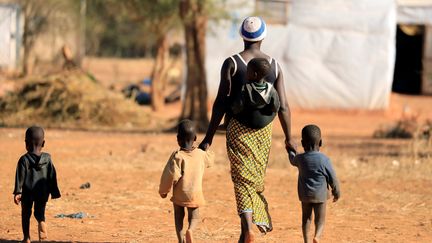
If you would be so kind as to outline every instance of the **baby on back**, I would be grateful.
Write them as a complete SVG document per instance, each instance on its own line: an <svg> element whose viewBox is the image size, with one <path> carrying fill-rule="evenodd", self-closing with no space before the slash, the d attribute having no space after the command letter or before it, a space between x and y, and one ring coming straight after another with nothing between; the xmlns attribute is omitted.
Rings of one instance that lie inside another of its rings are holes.
<svg viewBox="0 0 432 243"><path fill-rule="evenodd" d="M235 101L232 107L233 114L237 114L248 109L262 109L267 108L273 112L277 112L280 108L280 104L279 97L275 89L272 84L268 83L265 78L271 70L270 63L264 58L254 58L247 64L247 78L248 82L243 85L241 94Z"/></svg>
<svg viewBox="0 0 432 243"><path fill-rule="evenodd" d="M229 122L233 116L242 123L254 128L259 128L270 121L273 120L280 108L280 102L278 93L271 83L266 81L266 77L271 71L271 66L267 59L263 58L254 58L247 63L247 82L242 87L241 93L235 98L231 106L229 107L230 111L225 114L224 124L223 124L218 128L225 131L228 126Z"/></svg>

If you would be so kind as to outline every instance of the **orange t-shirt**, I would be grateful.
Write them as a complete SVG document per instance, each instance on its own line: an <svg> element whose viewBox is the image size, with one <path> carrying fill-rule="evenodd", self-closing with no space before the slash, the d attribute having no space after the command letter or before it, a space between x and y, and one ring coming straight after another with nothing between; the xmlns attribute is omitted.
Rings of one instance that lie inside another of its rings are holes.
<svg viewBox="0 0 432 243"><path fill-rule="evenodd" d="M205 167L210 167L214 161L214 153L210 151L206 151L196 148L194 150L190 151L179 150L174 152L169 159L165 167L161 177L159 189L159 194L168 194L173 186L173 194L170 201L177 205L187 207L198 207L204 205L205 202L202 190L202 181Z"/></svg>

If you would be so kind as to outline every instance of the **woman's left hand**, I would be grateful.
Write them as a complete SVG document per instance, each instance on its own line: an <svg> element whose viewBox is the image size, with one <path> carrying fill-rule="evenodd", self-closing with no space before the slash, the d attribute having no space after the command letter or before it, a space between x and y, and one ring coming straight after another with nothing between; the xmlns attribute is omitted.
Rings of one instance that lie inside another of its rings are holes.
<svg viewBox="0 0 432 243"><path fill-rule="evenodd" d="M297 145L288 140L285 140L285 147L288 153L292 151L293 152L296 154L297 154Z"/></svg>

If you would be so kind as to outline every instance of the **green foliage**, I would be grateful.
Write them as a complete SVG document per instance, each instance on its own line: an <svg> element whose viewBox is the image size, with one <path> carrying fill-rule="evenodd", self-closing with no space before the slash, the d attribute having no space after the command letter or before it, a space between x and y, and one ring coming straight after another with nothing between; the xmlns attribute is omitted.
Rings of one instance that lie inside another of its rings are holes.
<svg viewBox="0 0 432 243"><path fill-rule="evenodd" d="M155 1L147 0L87 0L87 13L86 17L87 25L86 35L87 39L86 48L89 55L126 57L138 57L154 55L155 49L154 47L160 36L171 30L179 27L178 23L177 4L177 0L159 0Z"/></svg>

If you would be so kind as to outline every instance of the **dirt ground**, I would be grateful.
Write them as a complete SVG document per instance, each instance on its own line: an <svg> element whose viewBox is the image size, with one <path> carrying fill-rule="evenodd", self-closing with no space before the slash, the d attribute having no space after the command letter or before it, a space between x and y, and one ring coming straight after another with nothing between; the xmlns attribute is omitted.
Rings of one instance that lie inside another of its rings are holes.
<svg viewBox="0 0 432 243"><path fill-rule="evenodd" d="M316 123L322 127L324 143L323 150L332 160L341 184L342 196L338 203L329 203L326 225L322 242L432 242L432 166L431 149L414 140L388 140L372 139L371 134L379 125L397 119L403 110L419 115L419 121L432 117L432 97L411 97L392 95L392 107L386 112L326 111L309 111L293 110L293 132L295 140L299 143L300 128L307 123ZM58 172L59 185L63 195L61 199L49 201L46 213L49 230L49 239L55 242L176 242L172 206L169 200L159 198L157 191L161 171L171 152L177 148L175 134L165 133L130 133L73 131L49 129L46 133L46 146L44 150L50 152ZM301 211L297 195L297 170L289 165L283 146L283 137L279 124L275 121L272 149L266 179L266 194L274 224L274 231L258 238L258 242L302 242L300 222ZM233 188L229 172L229 164L225 149L225 139L223 134L218 134L212 147L217 155L215 166L207 170L204 182L204 189L207 205L201 209L201 222L195 235L198 242L236 242L239 232L239 219L236 213ZM25 151L23 140L24 128L1 128L0 133L0 242L14 242L21 239L20 216L20 207L13 205L12 195L15 167L18 159ZM82 219L54 218L56 214L84 212L89 216ZM32 217L32 237L37 240L36 223ZM91 189L79 189L80 185L87 182L91 184ZM413 152L415 148L423 151L422 156L416 156ZM178 107L167 107L175 114Z"/></svg>

